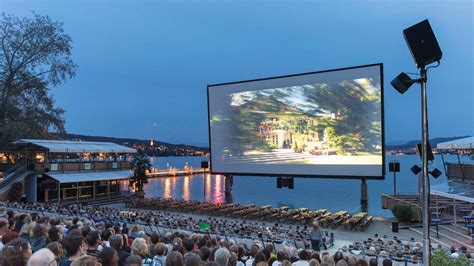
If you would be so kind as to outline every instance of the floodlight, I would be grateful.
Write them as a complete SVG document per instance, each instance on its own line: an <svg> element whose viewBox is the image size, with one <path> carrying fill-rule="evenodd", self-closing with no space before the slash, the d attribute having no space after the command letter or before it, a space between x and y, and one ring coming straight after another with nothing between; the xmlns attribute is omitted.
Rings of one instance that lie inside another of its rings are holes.
<svg viewBox="0 0 474 266"><path fill-rule="evenodd" d="M422 169L417 165L415 165L411 167L410 170L416 175L418 175Z"/></svg>
<svg viewBox="0 0 474 266"><path fill-rule="evenodd" d="M402 94L407 91L410 86L417 81L410 78L406 73L402 72L395 78L391 81L391 85L401 94Z"/></svg>
<svg viewBox="0 0 474 266"><path fill-rule="evenodd" d="M430 173L435 179L442 175L442 172L436 168L431 171L430 172Z"/></svg>

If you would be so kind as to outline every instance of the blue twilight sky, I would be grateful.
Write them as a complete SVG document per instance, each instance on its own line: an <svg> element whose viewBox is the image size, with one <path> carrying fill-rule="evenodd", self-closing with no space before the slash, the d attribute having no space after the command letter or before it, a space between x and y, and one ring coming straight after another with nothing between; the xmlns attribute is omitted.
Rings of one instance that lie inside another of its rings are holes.
<svg viewBox="0 0 474 266"><path fill-rule="evenodd" d="M46 1L0 0L0 11L28 17L32 11L49 16L54 20L61 21L73 40L73 56L79 67L75 78L52 90L58 105L66 110L66 128L71 133L154 139L175 143L208 145L206 86L210 84L383 62L385 70L386 141L419 139L420 135L420 104L419 89L415 86L402 96L390 86L390 80L402 71L417 71L402 35L403 29L424 19L429 19L443 51L441 67L430 71L428 87L430 128L430 137L474 135L473 77L473 3L469 0L421 1L294 1L226 1L222 0L208 1L116 1L94 0L80 1L64 0Z"/></svg>

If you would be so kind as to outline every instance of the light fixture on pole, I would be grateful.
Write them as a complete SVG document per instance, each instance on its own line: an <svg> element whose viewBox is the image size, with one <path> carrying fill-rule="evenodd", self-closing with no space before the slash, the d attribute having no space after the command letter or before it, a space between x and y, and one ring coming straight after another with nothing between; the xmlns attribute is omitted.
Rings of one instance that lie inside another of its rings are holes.
<svg viewBox="0 0 474 266"><path fill-rule="evenodd" d="M394 178L394 186L393 184L394 195L396 195L397 194L396 189L396 173L399 172L400 172L400 164L398 160L394 160L389 163L389 172L393 172Z"/></svg>
<svg viewBox="0 0 474 266"><path fill-rule="evenodd" d="M403 31L404 37L412 55L417 68L420 69L420 79L412 80L409 76L404 73L397 76L391 83L398 92L403 93L415 82L421 84L421 105L422 117L421 121L422 129L422 170L422 209L423 231L423 264L429 266L430 264L430 248L429 227L430 223L429 204L429 191L428 168L428 127L427 104L426 82L427 82L427 68L426 66L434 62L438 62L438 66L442 56L442 52L431 27L427 19L408 28Z"/></svg>

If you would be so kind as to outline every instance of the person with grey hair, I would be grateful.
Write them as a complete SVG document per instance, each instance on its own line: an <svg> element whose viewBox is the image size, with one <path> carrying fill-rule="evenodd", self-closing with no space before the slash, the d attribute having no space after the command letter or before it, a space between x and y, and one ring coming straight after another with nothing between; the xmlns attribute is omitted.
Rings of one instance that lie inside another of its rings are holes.
<svg viewBox="0 0 474 266"><path fill-rule="evenodd" d="M214 257L214 261L220 266L227 266L230 258L231 256L229 251L225 248L219 248L215 253Z"/></svg>
<svg viewBox="0 0 474 266"><path fill-rule="evenodd" d="M143 231L139 231L137 234L137 238L140 238L147 239L147 236L145 232Z"/></svg>
<svg viewBox="0 0 474 266"><path fill-rule="evenodd" d="M122 249L123 245L123 238L121 234L113 234L109 239L109 241L110 247L114 248L117 251L119 259L118 265L120 266L124 265L125 260L130 256L130 253L127 252Z"/></svg>
<svg viewBox="0 0 474 266"><path fill-rule="evenodd" d="M53 252L47 248L42 248L35 252L29 259L27 263L27 266L53 266L57 265L56 258Z"/></svg>

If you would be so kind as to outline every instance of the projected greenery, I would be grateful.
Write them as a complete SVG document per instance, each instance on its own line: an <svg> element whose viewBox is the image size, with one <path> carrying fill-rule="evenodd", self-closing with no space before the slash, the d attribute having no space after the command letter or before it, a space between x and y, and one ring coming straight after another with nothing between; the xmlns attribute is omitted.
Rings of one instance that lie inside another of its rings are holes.
<svg viewBox="0 0 474 266"><path fill-rule="evenodd" d="M234 93L230 94L221 113L215 114L211 117L211 127L222 133L219 142L227 144L223 152L228 156L238 157L249 154L273 153L281 151L318 156L341 155L353 156L374 155L381 155L381 114L380 85L375 83L370 79L365 78L334 83L323 83Z"/></svg>

